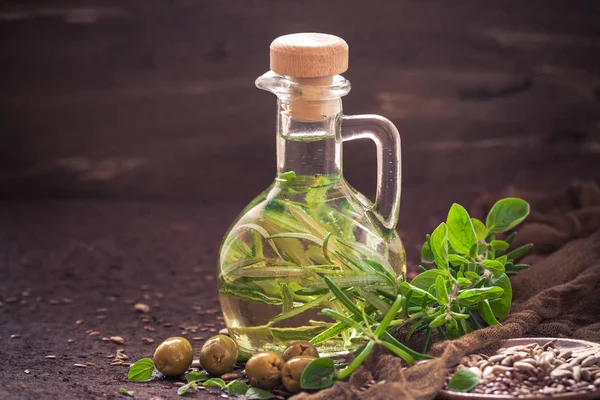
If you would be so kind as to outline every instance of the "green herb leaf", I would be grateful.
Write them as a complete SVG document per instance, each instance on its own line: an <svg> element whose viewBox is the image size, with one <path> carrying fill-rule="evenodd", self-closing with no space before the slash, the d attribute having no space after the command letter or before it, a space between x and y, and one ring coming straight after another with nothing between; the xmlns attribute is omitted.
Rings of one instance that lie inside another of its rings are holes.
<svg viewBox="0 0 600 400"><path fill-rule="evenodd" d="M479 379L476 374L472 371L468 370L461 370L456 372L448 383L448 387L450 391L459 392L469 392L479 384Z"/></svg>
<svg viewBox="0 0 600 400"><path fill-rule="evenodd" d="M428 242L425 242L422 247L421 252L421 261L425 263L432 264L434 261L434 256L430 246Z"/></svg>
<svg viewBox="0 0 600 400"><path fill-rule="evenodd" d="M225 388L226 384L224 380L220 378L210 378L203 383L203 386L209 387L210 386L214 386L218 387L222 389Z"/></svg>
<svg viewBox="0 0 600 400"><path fill-rule="evenodd" d="M473 224L468 213L465 208L455 202L451 207L448 214L446 223L448 231L448 239L453 249L462 254L468 254L473 244L477 243L477 239Z"/></svg>
<svg viewBox="0 0 600 400"><path fill-rule="evenodd" d="M504 291L502 288L494 286L495 287L491 287L468 289L463 291L459 293L458 299L460 304L469 306L474 305L486 299L491 299L500 297Z"/></svg>
<svg viewBox="0 0 600 400"><path fill-rule="evenodd" d="M438 276L447 277L447 272L442 270L436 269L432 269L423 272L419 274L411 280L410 284L416 287L426 291L431 285L435 284L436 280Z"/></svg>
<svg viewBox="0 0 600 400"><path fill-rule="evenodd" d="M294 293L287 283L282 283L281 286L282 308L282 312L286 312L292 309L294 305Z"/></svg>
<svg viewBox="0 0 600 400"><path fill-rule="evenodd" d="M431 328L435 328L441 326L445 321L445 314L442 313L435 318L429 323L429 327Z"/></svg>
<svg viewBox="0 0 600 400"><path fill-rule="evenodd" d="M375 337L379 338L381 335L388 327L392 321L397 315L399 310L402 305L403 299L401 295L398 295L396 299L380 324L376 329L374 333Z"/></svg>
<svg viewBox="0 0 600 400"><path fill-rule="evenodd" d="M530 211L530 205L525 201L518 198L508 198L497 201L494 205L487 216L486 223L487 227L490 232L497 233L505 232L517 226L526 218Z"/></svg>
<svg viewBox="0 0 600 400"><path fill-rule="evenodd" d="M469 315L467 314L459 313L455 312L451 312L452 317L457 320L465 320L469 318Z"/></svg>
<svg viewBox="0 0 600 400"><path fill-rule="evenodd" d="M249 386L245 383L241 381L237 380L233 380L227 384L225 389L229 395L245 395L249 388Z"/></svg>
<svg viewBox="0 0 600 400"><path fill-rule="evenodd" d="M329 387L333 385L335 377L335 368L334 361L329 358L320 358L314 360L306 366L301 376L300 385L303 389L321 389Z"/></svg>
<svg viewBox="0 0 600 400"><path fill-rule="evenodd" d="M400 286L400 290L403 295L407 294L409 290L413 289L412 301L417 304L423 304L428 305L436 302L438 300L432 294L425 290L417 287L407 282L403 282Z"/></svg>
<svg viewBox="0 0 600 400"><path fill-rule="evenodd" d="M483 222L477 219L471 217L471 221L473 225L476 236L478 240L484 240L488 233L487 229Z"/></svg>
<svg viewBox="0 0 600 400"><path fill-rule="evenodd" d="M533 246L534 245L530 243L525 245L524 245L506 254L507 259L513 261L514 261L524 256Z"/></svg>
<svg viewBox="0 0 600 400"><path fill-rule="evenodd" d="M271 399L275 397L275 395L269 391L263 389L252 387L250 387L247 391L245 397L248 400L262 400Z"/></svg>
<svg viewBox="0 0 600 400"><path fill-rule="evenodd" d="M194 381L205 381L210 378L205 374L200 372L190 372L185 375L185 378L188 383Z"/></svg>
<svg viewBox="0 0 600 400"><path fill-rule="evenodd" d="M130 391L122 387L121 386L120 391L121 393L132 398L135 392L136 391Z"/></svg>
<svg viewBox="0 0 600 400"><path fill-rule="evenodd" d="M435 264L438 268L443 269L448 269L448 229L445 223L441 223L434 231L431 236L431 249L434 256Z"/></svg>
<svg viewBox="0 0 600 400"><path fill-rule="evenodd" d="M154 370L154 364L152 359L148 358L144 358L134 363L130 368L128 374L128 379L131 381L143 382L144 381L149 381L152 377Z"/></svg>
<svg viewBox="0 0 600 400"><path fill-rule="evenodd" d="M241 362L245 362L249 360L252 356L252 354L244 351L240 349L238 349L238 356L237 361Z"/></svg>
<svg viewBox="0 0 600 400"><path fill-rule="evenodd" d="M445 282L447 281L441 276L438 276L435 283L436 292L436 296L437 300L440 305L446 305L449 303L448 294Z"/></svg>
<svg viewBox="0 0 600 400"><path fill-rule="evenodd" d="M502 252L506 250L510 245L510 244L504 241L500 240L492 240L490 243L490 245L495 252Z"/></svg>
<svg viewBox="0 0 600 400"><path fill-rule="evenodd" d="M498 277L502 275L505 271L504 265L500 262L496 260L483 260L481 264L486 269L490 271L495 276L493 277Z"/></svg>
<svg viewBox="0 0 600 400"><path fill-rule="evenodd" d="M512 289L510 280L506 274L502 274L499 278L493 278L490 282L491 285L502 288L503 290L502 296L496 299L489 304L494 314L497 318L501 318L506 317L509 313L511 307L512 299Z"/></svg>
<svg viewBox="0 0 600 400"><path fill-rule="evenodd" d="M367 344L363 349L348 366L341 371L340 372L335 379L342 380L346 378L352 374L360 365L364 360L372 351L376 341L372 340L367 343ZM305 387L301 382L301 386L305 388L311 388ZM303 378L306 371L306 369L302 376ZM312 361L314 362L318 360ZM328 385L327 387L332 385Z"/></svg>
<svg viewBox="0 0 600 400"><path fill-rule="evenodd" d="M191 387L196 388L196 381L193 381L189 382L185 385L178 388L177 394L180 396L183 396Z"/></svg>
<svg viewBox="0 0 600 400"><path fill-rule="evenodd" d="M478 304L478 309L479 313L486 323L491 326L496 326L501 324L497 321L497 320L492 310L488 301L489 300L484 300Z"/></svg>
<svg viewBox="0 0 600 400"><path fill-rule="evenodd" d="M470 261L464 257L457 254L449 254L449 260L452 265L457 266L468 264L471 262L472 261Z"/></svg>

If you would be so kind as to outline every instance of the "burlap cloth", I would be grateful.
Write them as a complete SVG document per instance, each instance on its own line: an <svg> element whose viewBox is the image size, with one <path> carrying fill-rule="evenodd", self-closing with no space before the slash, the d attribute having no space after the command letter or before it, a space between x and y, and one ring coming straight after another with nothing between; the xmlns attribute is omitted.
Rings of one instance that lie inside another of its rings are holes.
<svg viewBox="0 0 600 400"><path fill-rule="evenodd" d="M502 321L502 326L481 329L456 340L436 343L429 352L439 358L418 364L403 371L403 362L397 357L390 355L379 349L370 356L359 370L353 374L349 382L337 382L333 387L313 394L304 393L294 396L294 400L381 399L433 399L444 384L448 367L455 365L466 354L478 351L503 339L528 336L561 337L571 337L600 342L600 189L596 183L573 183L568 189L554 196L542 196L509 188L502 193L486 195L479 199L471 210L471 215L483 218L498 197L515 196L528 200L533 208L527 222L518 228L519 233L514 243L515 247L530 242L536 246L522 262L533 263L532 268L521 272L519 276L511 278L513 286L513 307L509 316ZM359 390L362 385L372 378L383 383L374 385L364 392Z"/></svg>

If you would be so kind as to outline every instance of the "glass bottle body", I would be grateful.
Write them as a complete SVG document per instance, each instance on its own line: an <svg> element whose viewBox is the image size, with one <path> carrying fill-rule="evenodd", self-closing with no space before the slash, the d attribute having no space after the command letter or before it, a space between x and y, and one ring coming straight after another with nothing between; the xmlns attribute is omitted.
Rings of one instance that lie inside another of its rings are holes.
<svg viewBox="0 0 600 400"><path fill-rule="evenodd" d="M345 311L328 288L325 276L344 290L352 291L356 299L371 297L381 291L396 295L397 283L403 279L406 265L404 248L394 228L385 225L374 204L350 186L342 177L342 121L340 98L330 100L324 109L333 111L319 119L298 120L289 110L289 98L279 102L277 149L278 173L274 183L246 207L226 234L221 248L218 280L221 303L226 324L231 335L242 350L252 353L259 351L281 351L291 343L301 340L311 340L331 328L336 322L319 313L324 308ZM358 332L349 329L316 344L321 356L332 356L345 354L358 348L364 340Z"/></svg>

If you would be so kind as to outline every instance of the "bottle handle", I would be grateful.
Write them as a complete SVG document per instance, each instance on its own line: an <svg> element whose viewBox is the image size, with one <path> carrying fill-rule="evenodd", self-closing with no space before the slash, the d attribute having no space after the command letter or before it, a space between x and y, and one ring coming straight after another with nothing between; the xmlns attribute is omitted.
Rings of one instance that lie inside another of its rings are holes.
<svg viewBox="0 0 600 400"><path fill-rule="evenodd" d="M376 197L373 208L384 227L394 230L398 221L400 205L401 183L401 142L399 132L392 122L381 116L370 114L365 115L343 116L341 134L343 142L357 139L368 138L375 142L377 150L377 161L378 165Z"/></svg>

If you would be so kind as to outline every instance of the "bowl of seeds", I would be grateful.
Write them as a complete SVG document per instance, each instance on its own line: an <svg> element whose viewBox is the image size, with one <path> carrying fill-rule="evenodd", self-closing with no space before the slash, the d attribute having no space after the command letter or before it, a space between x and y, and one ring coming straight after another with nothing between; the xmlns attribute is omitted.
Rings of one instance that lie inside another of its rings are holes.
<svg viewBox="0 0 600 400"><path fill-rule="evenodd" d="M475 399L506 399L515 398L538 399L596 399L600 398L600 344L581 340L560 338L519 338L502 341L498 344L499 348L479 354L473 354L463 357L458 365L451 369L444 389L441 394L441 398L454 400Z"/></svg>

